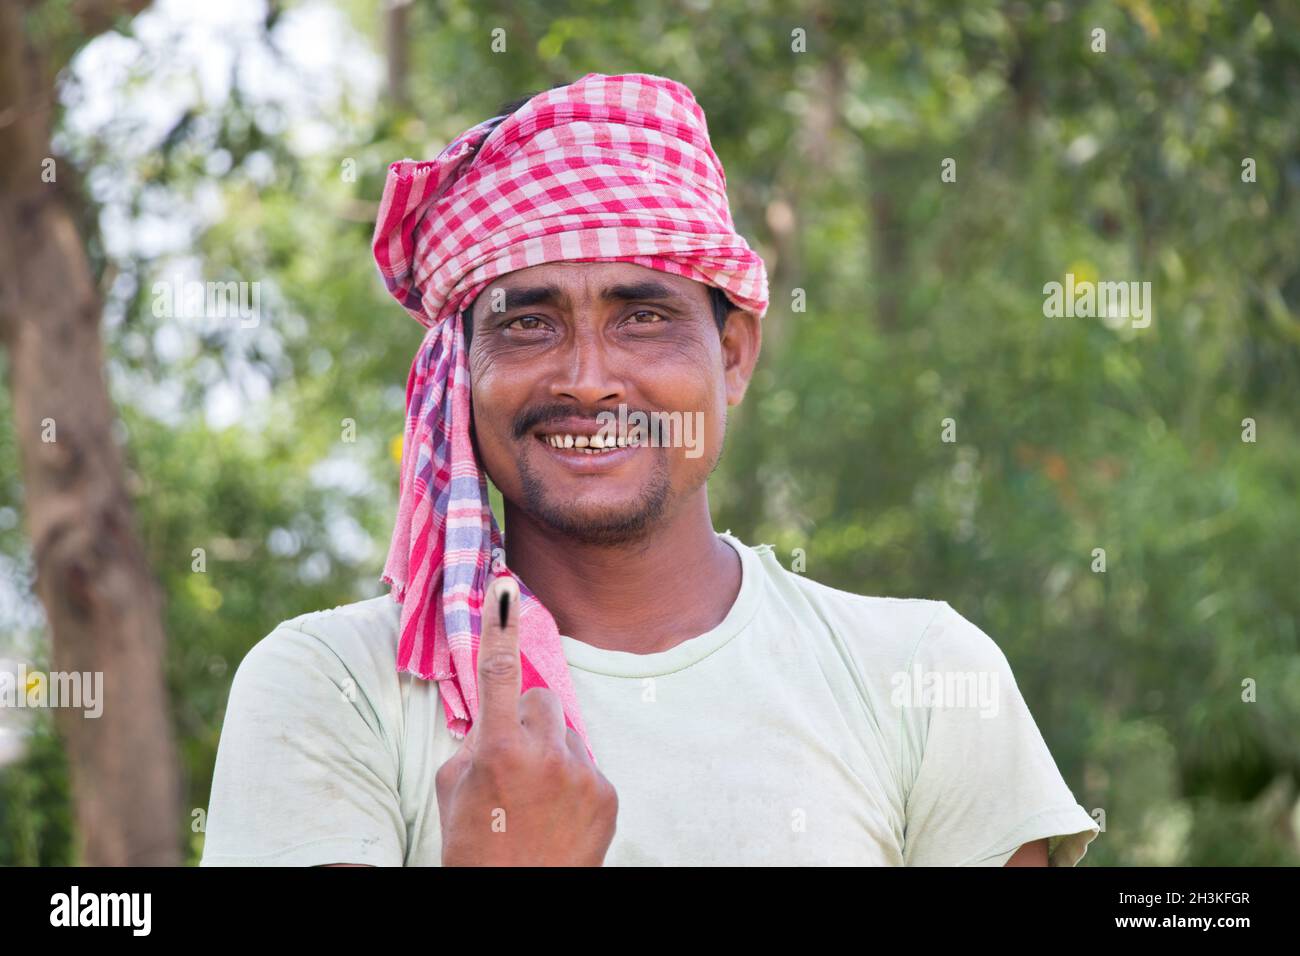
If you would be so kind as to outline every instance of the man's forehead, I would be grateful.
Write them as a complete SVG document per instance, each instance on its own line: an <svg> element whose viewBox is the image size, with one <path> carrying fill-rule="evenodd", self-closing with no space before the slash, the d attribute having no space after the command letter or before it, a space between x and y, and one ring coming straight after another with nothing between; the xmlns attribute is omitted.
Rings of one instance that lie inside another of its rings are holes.
<svg viewBox="0 0 1300 956"><path fill-rule="evenodd" d="M474 303L474 314L481 314L492 306L493 290L502 290L496 296L497 308L501 308L503 302L512 299L510 292L554 290L558 299L606 298L683 299L703 304L708 302L708 285L688 278L628 262L555 262L537 265L514 271L497 278L480 292Z"/></svg>

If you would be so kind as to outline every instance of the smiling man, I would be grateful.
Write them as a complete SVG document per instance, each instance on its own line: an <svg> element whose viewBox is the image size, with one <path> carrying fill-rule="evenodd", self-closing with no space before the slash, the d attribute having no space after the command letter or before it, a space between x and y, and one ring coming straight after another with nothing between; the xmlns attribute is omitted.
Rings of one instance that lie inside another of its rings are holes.
<svg viewBox="0 0 1300 956"><path fill-rule="evenodd" d="M742 402L759 354L768 287L762 261L735 231L702 111L686 87L658 76L590 74L467 130L431 162L393 164L375 232L375 257L392 293L428 331L411 371L399 510L384 576L394 593L283 622L242 661L230 693L209 810L203 865L825 865L1074 865L1099 829L1066 786L996 644L944 602L866 597L832 589L784 569L767 546L752 547L712 527L706 483L722 452L729 408ZM488 477L504 499L504 537L488 506Z"/></svg>

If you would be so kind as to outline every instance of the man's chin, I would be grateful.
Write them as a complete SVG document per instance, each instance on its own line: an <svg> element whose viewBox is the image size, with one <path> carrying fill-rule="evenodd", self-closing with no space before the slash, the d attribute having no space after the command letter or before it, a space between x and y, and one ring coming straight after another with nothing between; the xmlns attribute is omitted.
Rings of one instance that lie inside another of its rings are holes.
<svg viewBox="0 0 1300 956"><path fill-rule="evenodd" d="M617 546L637 542L649 536L660 522L663 510L662 501L642 499L628 507L586 506L574 503L565 504L547 501L529 501L526 508L531 516L559 536L587 545Z"/></svg>
<svg viewBox="0 0 1300 956"><path fill-rule="evenodd" d="M581 485L544 478L531 467L527 457L519 461L522 485L520 507L537 522L550 529L559 537L578 543L593 545L616 546L637 542L649 536L662 524L671 493L671 486L666 463L662 458L656 459L654 471L640 482L612 482L607 478L585 488Z"/></svg>

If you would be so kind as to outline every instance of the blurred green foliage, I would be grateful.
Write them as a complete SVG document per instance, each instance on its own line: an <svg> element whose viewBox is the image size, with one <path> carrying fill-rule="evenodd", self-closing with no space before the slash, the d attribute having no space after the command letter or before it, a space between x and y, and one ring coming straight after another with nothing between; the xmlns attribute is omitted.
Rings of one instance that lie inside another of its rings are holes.
<svg viewBox="0 0 1300 956"><path fill-rule="evenodd" d="M710 487L717 525L789 558L803 548L810 577L859 593L944 598L998 641L1076 798L1106 819L1087 864L1292 864L1300 863L1300 638L1297 634L1300 421L1300 10L1291 4L1140 0L1112 3L934 2L747 4L440 0L410 9L409 110L375 105L345 84L325 123L333 146L302 150L290 135L304 121L244 77L217 103L198 98L155 150L128 151L129 125L66 133L61 143L90 180L106 175L131 214L221 199L190 243L206 278L261 280L272 304L258 329L187 332L183 348L163 348L149 288L171 268L165 256L108 254L98 236L90 243L110 294L108 352L135 482L139 525L167 597L171 689L192 808L205 806L229 679L245 651L284 617L383 593L378 577L392 517L405 376L422 330L386 297L368 252L374 206L388 161L426 156L507 101L592 72L652 72L686 82L706 111L739 228L768 260L772 298L761 364ZM0 864L70 859L65 769L44 730L23 762L0 771ZM1152 326L1043 316L1043 286L1069 272L1086 279L1151 281L1155 301ZM250 375L268 387L249 393L236 424L215 428L203 413L214 391ZM351 33L382 58L384 26L373 4L339 0ZM292 4L263 24L267 47L291 40ZM158 63L143 53L121 97L138 96ZM0 526L0 552L24 566L21 528ZM16 474L0 480L0 508L21 508ZM7 406L0 434L6 458L13 445ZM956 160L956 182L940 180L944 159ZM193 549L202 547L207 573L192 573ZM1242 182L1245 158L1256 161L1257 182ZM202 836L182 820L196 860ZM1106 30L1106 52L1093 52L1094 29ZM1257 441L1241 440L1245 418L1255 420ZM506 51L492 52L493 29L504 30ZM941 441L944 419L953 420L956 442Z"/></svg>

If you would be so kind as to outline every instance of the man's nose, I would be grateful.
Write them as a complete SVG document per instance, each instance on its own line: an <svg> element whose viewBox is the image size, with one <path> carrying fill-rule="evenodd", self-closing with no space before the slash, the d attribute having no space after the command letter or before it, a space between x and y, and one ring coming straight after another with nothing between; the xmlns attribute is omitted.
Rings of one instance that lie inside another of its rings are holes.
<svg viewBox="0 0 1300 956"><path fill-rule="evenodd" d="M553 397L572 400L582 405L590 406L622 400L625 394L625 387L613 356L597 334L588 332L575 336L560 360L560 365L550 385L550 391Z"/></svg>

